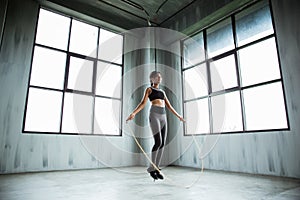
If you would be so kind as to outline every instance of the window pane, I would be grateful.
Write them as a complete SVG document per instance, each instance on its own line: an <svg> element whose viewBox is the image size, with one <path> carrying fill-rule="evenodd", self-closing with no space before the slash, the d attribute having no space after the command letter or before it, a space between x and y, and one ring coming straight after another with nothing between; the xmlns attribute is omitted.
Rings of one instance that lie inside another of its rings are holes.
<svg viewBox="0 0 300 200"><path fill-rule="evenodd" d="M64 53L36 46L34 52L30 82L31 85L46 87L59 89L63 89L64 80L65 72L66 58L66 54Z"/></svg>
<svg viewBox="0 0 300 200"><path fill-rule="evenodd" d="M92 57L96 57L96 53L98 34L98 28L94 26L81 22L74 20L72 22L71 38L70 45L70 51L84 55L90 56Z"/></svg>
<svg viewBox="0 0 300 200"><path fill-rule="evenodd" d="M238 46L240 46L251 42L266 36L274 33L273 27L272 26L272 22L270 10L268 5L264 5L258 4L254 6L253 6L237 15L236 16L236 22L237 40Z"/></svg>
<svg viewBox="0 0 300 200"><path fill-rule="evenodd" d="M269 39L241 50L238 53L240 61L242 84L244 86L255 84L280 78L281 77L280 73L276 48L275 39L271 38Z"/></svg>
<svg viewBox="0 0 300 200"><path fill-rule="evenodd" d="M70 57L70 66L69 70L68 87L70 89L91 92L92 90L93 70L93 61L78 58L74 57Z"/></svg>
<svg viewBox="0 0 300 200"><path fill-rule="evenodd" d="M280 82L270 84L253 88L246 89L243 91L245 106L246 120L246 124L247 130L253 130L274 129L287 128L286 110L285 107L282 86Z"/></svg>
<svg viewBox="0 0 300 200"><path fill-rule="evenodd" d="M235 60L233 55L231 55L224 58L215 61L210 64L211 75L212 87L212 91L218 91L238 86L236 69Z"/></svg>
<svg viewBox="0 0 300 200"><path fill-rule="evenodd" d="M210 133L209 116L208 98L204 98L206 99L202 99L185 103L185 109L186 115L185 117L187 122L186 123L186 134L188 135L193 134Z"/></svg>
<svg viewBox="0 0 300 200"><path fill-rule="evenodd" d="M62 93L54 91L32 88L29 89L29 94L27 108L26 116L25 131L29 131L52 132L59 132L60 126L61 107L62 99Z"/></svg>
<svg viewBox="0 0 300 200"><path fill-rule="evenodd" d="M62 132L67 133L84 133L82 134L90 133L92 132L92 128L93 102L93 97L89 96L69 93L65 94L64 102L63 117Z"/></svg>
<svg viewBox="0 0 300 200"><path fill-rule="evenodd" d="M231 20L227 19L215 25L207 30L207 47L208 55L209 57L213 57L220 54L233 49L234 48L234 44L232 28Z"/></svg>
<svg viewBox="0 0 300 200"><path fill-rule="evenodd" d="M204 60L205 59L204 42L203 36L203 32L201 32L191 38L184 41L183 46L184 65L184 68L195 65Z"/></svg>
<svg viewBox="0 0 300 200"><path fill-rule="evenodd" d="M208 95L207 75L206 64L204 64L196 67L194 67L183 72L184 80L184 96L185 100L192 99L199 97Z"/></svg>
<svg viewBox="0 0 300 200"><path fill-rule="evenodd" d="M99 53L98 57L101 59L112 62L120 64L122 64L123 46L123 36L121 35L110 32L103 29L100 30L99 45Z"/></svg>
<svg viewBox="0 0 300 200"><path fill-rule="evenodd" d="M37 32L36 37L36 43L42 44L48 46L61 49L66 50L67 48L69 33L70 22L70 18L41 9L40 10Z"/></svg>
<svg viewBox="0 0 300 200"><path fill-rule="evenodd" d="M240 94L239 92L232 92L222 95L220 95L212 97L212 103L213 125L213 131L214 133L225 132L230 132L241 131L243 130L242 117L241 107Z"/></svg>
<svg viewBox="0 0 300 200"><path fill-rule="evenodd" d="M119 66L105 63L101 62L98 62L97 71L97 77L96 94L98 95L112 97L120 98L121 92L121 84L122 68Z"/></svg>
<svg viewBox="0 0 300 200"><path fill-rule="evenodd" d="M120 102L119 100L115 100L103 98L96 98L95 101L95 113L94 132L95 134L116 135L120 135Z"/></svg>

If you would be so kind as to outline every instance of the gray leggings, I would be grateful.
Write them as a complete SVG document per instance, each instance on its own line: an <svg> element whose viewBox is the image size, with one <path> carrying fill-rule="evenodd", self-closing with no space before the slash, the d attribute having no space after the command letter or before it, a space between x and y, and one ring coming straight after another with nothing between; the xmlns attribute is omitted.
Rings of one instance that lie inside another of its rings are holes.
<svg viewBox="0 0 300 200"><path fill-rule="evenodd" d="M167 121L166 112L164 107L152 106L151 106L149 118L151 130L152 130L154 141L154 145L152 149L151 155L151 159L154 164L158 167L159 167L161 160L165 143L167 135ZM155 170L154 166L150 163L150 165L146 171L150 172Z"/></svg>

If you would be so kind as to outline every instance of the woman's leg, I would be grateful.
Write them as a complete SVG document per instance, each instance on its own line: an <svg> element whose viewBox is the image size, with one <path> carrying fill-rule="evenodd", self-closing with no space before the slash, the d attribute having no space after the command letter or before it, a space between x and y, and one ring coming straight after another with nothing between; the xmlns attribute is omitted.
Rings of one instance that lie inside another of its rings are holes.
<svg viewBox="0 0 300 200"><path fill-rule="evenodd" d="M156 162L155 162L158 168L160 165L163 153L166 140L167 136L167 124L166 115L163 115L160 121L161 125L162 129L161 127L160 134L159 133L161 141L161 142L159 147L156 159Z"/></svg>
<svg viewBox="0 0 300 200"><path fill-rule="evenodd" d="M152 133L153 134L154 144L152 148L151 155L151 159L152 163L151 163L147 170L149 172L155 171L155 167L151 164L153 163L154 164L156 165L156 159L159 147L160 147L161 143L160 133L159 132L160 128L160 124L158 116L158 114L154 113L150 113L149 120Z"/></svg>
<svg viewBox="0 0 300 200"><path fill-rule="evenodd" d="M160 132L160 124L159 115L155 113L150 113L149 119L154 141L154 144L152 148L151 155L151 159L152 163L153 163L157 166L158 163L155 161L157 161L158 151L162 143L162 140ZM155 167L150 163L150 165L148 169L147 170L148 172L155 171Z"/></svg>
<svg viewBox="0 0 300 200"><path fill-rule="evenodd" d="M150 122L150 124L153 135L154 141L154 143L151 154L151 160L158 168L159 166L161 161L165 143L166 142L167 132L167 122L166 115L164 114L150 113L150 118L149 116ZM149 172L154 171L156 170L154 166L151 163L150 166L147 170Z"/></svg>

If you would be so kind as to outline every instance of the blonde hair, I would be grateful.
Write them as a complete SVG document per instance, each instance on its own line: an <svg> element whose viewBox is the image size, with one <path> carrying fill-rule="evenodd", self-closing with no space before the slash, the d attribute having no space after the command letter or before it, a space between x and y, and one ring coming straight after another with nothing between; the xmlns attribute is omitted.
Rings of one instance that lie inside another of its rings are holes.
<svg viewBox="0 0 300 200"><path fill-rule="evenodd" d="M153 84L151 80L152 79L153 79L159 74L161 73L157 71L152 71L150 74L149 79L150 77L150 83L152 87L153 85Z"/></svg>

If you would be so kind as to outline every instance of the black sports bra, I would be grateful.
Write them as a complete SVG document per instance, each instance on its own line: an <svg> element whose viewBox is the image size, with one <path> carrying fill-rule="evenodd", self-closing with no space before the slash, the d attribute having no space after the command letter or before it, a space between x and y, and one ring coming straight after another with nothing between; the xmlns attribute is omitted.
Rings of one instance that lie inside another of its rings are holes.
<svg viewBox="0 0 300 200"><path fill-rule="evenodd" d="M151 87L152 91L150 95L148 96L151 102L152 101L156 99L159 99L164 100L165 96L163 91L162 90Z"/></svg>

